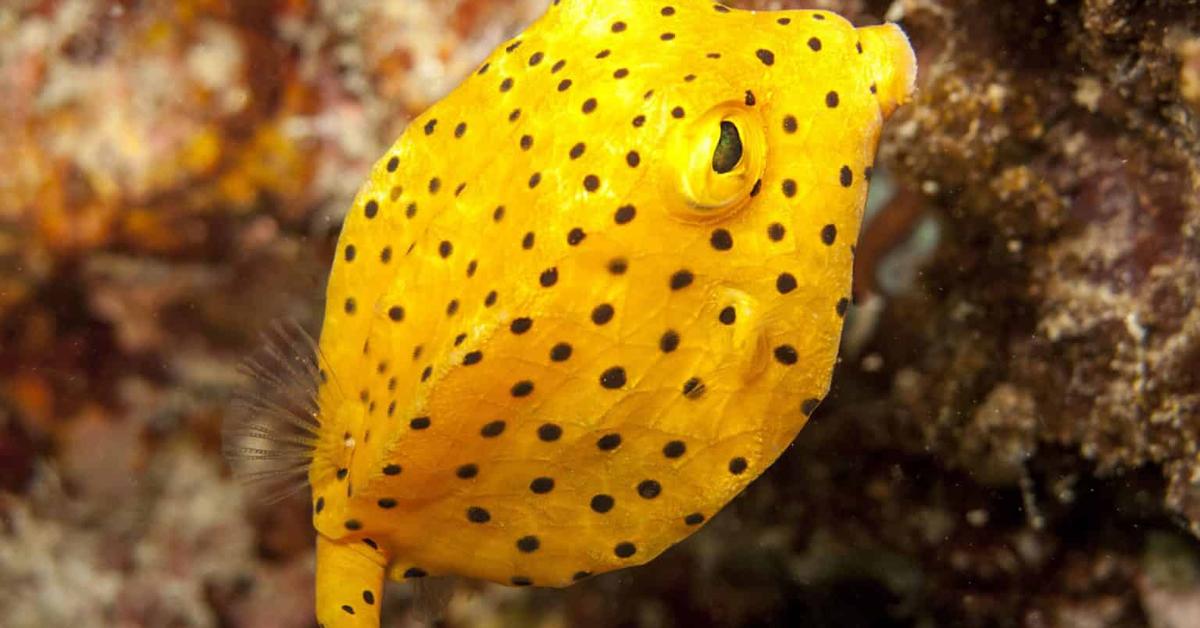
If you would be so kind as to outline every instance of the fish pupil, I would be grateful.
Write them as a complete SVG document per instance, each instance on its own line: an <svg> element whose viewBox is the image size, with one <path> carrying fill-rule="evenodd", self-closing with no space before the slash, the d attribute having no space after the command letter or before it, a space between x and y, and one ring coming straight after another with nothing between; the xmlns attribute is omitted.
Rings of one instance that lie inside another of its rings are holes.
<svg viewBox="0 0 1200 628"><path fill-rule="evenodd" d="M721 121L720 126L720 137L713 156L712 163L713 170L721 175L733 170L741 160L743 152L742 140L735 124L729 121Z"/></svg>

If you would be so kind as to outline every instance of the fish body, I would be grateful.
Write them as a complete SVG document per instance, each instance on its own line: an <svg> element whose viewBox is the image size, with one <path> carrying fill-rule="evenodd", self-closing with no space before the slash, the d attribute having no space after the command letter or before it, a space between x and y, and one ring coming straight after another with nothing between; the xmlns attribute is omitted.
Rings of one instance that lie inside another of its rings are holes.
<svg viewBox="0 0 1200 628"><path fill-rule="evenodd" d="M418 117L374 167L346 217L327 290L327 308L319 346L318 424L308 468L318 539L318 618L325 626L376 625L382 580L459 574L511 585L562 586L599 573L646 562L698 529L775 460L800 430L827 390L850 293L852 256L881 125L912 92L916 65L909 43L895 25L856 28L838 15L821 11L748 12L698 0L555 0L541 19L498 49L452 93Z"/></svg>

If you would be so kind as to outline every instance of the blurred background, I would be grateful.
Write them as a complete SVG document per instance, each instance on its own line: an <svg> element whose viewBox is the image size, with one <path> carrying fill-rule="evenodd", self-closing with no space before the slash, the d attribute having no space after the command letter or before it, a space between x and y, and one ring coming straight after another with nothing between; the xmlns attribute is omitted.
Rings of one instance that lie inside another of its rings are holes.
<svg viewBox="0 0 1200 628"><path fill-rule="evenodd" d="M462 584L445 621L446 626L1200 626L1200 9L1193 1L730 0L738 8L820 8L838 11L860 25L898 19L911 36L922 63L917 101L893 118L881 148L868 225L858 244L856 297L831 395L783 458L700 533L645 567L609 574L560 592ZM313 559L307 497L268 505L246 498L219 456L220 425L240 378L235 368L273 319L319 322L323 285L342 214L369 167L413 116L448 91L494 47L540 14L549 0L3 0L0 20L0 626L312 626ZM414 625L408 587L396 586L386 595L386 625Z"/></svg>

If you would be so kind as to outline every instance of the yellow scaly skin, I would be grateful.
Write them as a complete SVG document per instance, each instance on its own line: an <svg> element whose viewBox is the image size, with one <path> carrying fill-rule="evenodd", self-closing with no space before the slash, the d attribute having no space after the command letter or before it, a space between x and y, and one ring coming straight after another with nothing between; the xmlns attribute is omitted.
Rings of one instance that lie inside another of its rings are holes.
<svg viewBox="0 0 1200 628"><path fill-rule="evenodd" d="M455 574L515 585L564 586L586 576L646 562L696 530L780 456L827 391L850 288L852 258L881 124L911 94L916 69L912 49L894 24L857 29L834 13L810 11L751 12L726 9L706 0L560 0L528 30L499 48L461 86L418 118L377 163L346 218L328 288L328 305L320 342L325 383L318 389L321 429L310 470L318 538L317 615L323 626L377 626L382 579Z"/></svg>

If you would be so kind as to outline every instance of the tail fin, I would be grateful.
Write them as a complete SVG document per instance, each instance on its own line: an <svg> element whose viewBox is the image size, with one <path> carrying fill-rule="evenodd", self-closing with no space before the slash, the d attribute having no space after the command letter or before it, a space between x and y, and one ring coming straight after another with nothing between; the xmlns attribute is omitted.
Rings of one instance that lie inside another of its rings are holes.
<svg viewBox="0 0 1200 628"><path fill-rule="evenodd" d="M368 552L362 542L344 543L330 540L323 535L317 534L317 558L316 615L319 624L328 628L378 628L380 624L380 613L385 566L385 559L381 554Z"/></svg>
<svg viewBox="0 0 1200 628"><path fill-rule="evenodd" d="M320 371L317 345L312 336L296 322L275 323L264 335L264 345L243 363L241 370L248 382L236 395L222 431L222 450L236 477L261 492L264 499L276 502L306 487L308 470L314 454L319 426L317 393Z"/></svg>
<svg viewBox="0 0 1200 628"><path fill-rule="evenodd" d="M873 76L875 92L884 118L888 117L900 106L910 101L915 88L917 65L915 54L906 35L896 24L887 23L879 26L864 27L859 29L864 54Z"/></svg>

